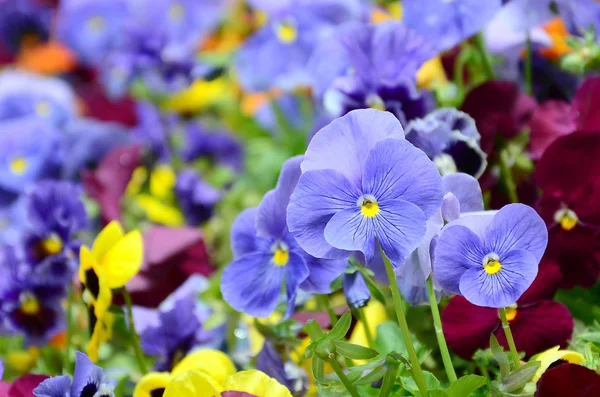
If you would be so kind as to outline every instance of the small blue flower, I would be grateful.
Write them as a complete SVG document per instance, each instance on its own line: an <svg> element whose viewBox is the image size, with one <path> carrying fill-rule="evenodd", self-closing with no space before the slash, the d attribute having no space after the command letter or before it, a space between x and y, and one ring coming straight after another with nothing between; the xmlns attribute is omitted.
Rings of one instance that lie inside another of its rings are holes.
<svg viewBox="0 0 600 397"><path fill-rule="evenodd" d="M411 121L406 128L406 139L414 145L425 152L436 165L442 175L458 172L463 172L478 178L484 171L487 165L487 156L480 147L480 136L474 120L468 115L453 108L444 108L433 111L424 118Z"/></svg>
<svg viewBox="0 0 600 397"><path fill-rule="evenodd" d="M241 171L244 164L244 151L240 142L231 134L224 131L208 129L196 122L192 122L185 125L186 135L186 141L181 154L182 158L187 162L192 162L198 159L205 157L217 164L230 167L233 171Z"/></svg>
<svg viewBox="0 0 600 397"><path fill-rule="evenodd" d="M288 90L301 85L307 85L310 81L306 68L308 61L317 44L332 33L335 28L346 22L366 20L367 8L361 0L291 0L272 5L264 1L254 1L253 5L265 12L268 18L267 23L243 44L234 62L235 68L243 88L250 91L263 91L273 87L277 87Z"/></svg>
<svg viewBox="0 0 600 397"><path fill-rule="evenodd" d="M189 225L198 226L205 222L212 217L214 207L221 198L221 192L202 180L198 174L192 170L184 170L177 175L176 185L174 189L178 201Z"/></svg>
<svg viewBox="0 0 600 397"><path fill-rule="evenodd" d="M39 118L52 125L58 127L62 126L77 114L76 101L74 93L68 84L57 78L49 78L14 70L0 71L0 120L14 119L31 116Z"/></svg>
<svg viewBox="0 0 600 397"><path fill-rule="evenodd" d="M447 51L462 41L474 35L485 27L502 5L502 0L455 0L451 1L443 0L409 0L403 2L403 21L406 25L434 43L439 51Z"/></svg>
<svg viewBox="0 0 600 397"><path fill-rule="evenodd" d="M435 247L434 272L437 281L446 291L462 295L474 305L497 308L506 307L514 303L529 287L537 275L539 263L544 253L548 240L548 233L545 223L533 209L523 204L510 204L497 211L467 214L449 223L442 232Z"/></svg>
<svg viewBox="0 0 600 397"><path fill-rule="evenodd" d="M395 267L401 265L412 251L418 247L426 231L426 221L439 210L442 200L441 178L434 165L424 153L405 140L401 125L392 114L371 109L353 111L331 123L316 134L309 145L302 166L302 174L288 207L288 225L301 247L314 256L324 258L346 258L354 251L361 251L369 264L380 246Z"/></svg>
<svg viewBox="0 0 600 397"><path fill-rule="evenodd" d="M435 55L435 50L429 43L417 34L398 22L388 22L381 24L373 25L353 24L343 28L336 34L321 44L314 53L309 64L315 93L325 110L334 117L338 117L352 110L367 108L373 108L390 111L400 120L403 126L412 119L425 116L435 106L432 94L428 91L416 91L416 74L421 65Z"/></svg>
<svg viewBox="0 0 600 397"><path fill-rule="evenodd" d="M76 358L75 369L72 382L68 376L59 376L50 378L43 381L33 392L34 396L39 397L88 397L92 396L107 397L114 397L114 388L108 379L101 367L94 365L90 359L83 353L77 351Z"/></svg>
<svg viewBox="0 0 600 397"><path fill-rule="evenodd" d="M344 293L349 306L354 309L358 309L367 305L371 297L371 293L363 275L358 271L351 273L344 273L342 280Z"/></svg>
<svg viewBox="0 0 600 397"><path fill-rule="evenodd" d="M33 0L5 0L0 2L0 42L4 44L13 54L17 54L21 49L47 41L50 35L50 29L53 13L51 9Z"/></svg>
<svg viewBox="0 0 600 397"><path fill-rule="evenodd" d="M284 163L276 188L265 195L258 208L247 209L240 214L232 226L231 236L234 261L225 268L221 282L221 289L224 299L235 309L256 317L268 317L274 310L278 302L281 289L284 282L287 296L287 317L293 312L295 299L298 288L311 292L322 293L330 292L330 283L342 273L346 266L346 260L335 261L318 259L309 255L299 246L294 237L288 230L286 223L286 208L300 175L300 165L303 157L297 156Z"/></svg>
<svg viewBox="0 0 600 397"><path fill-rule="evenodd" d="M156 157L162 161L168 161L170 157L169 147L170 131L170 127L174 126L176 121L176 116L169 114L163 115L156 106L148 102L141 101L137 103L137 109L138 125L132 128L130 132L134 142L139 143L153 153Z"/></svg>

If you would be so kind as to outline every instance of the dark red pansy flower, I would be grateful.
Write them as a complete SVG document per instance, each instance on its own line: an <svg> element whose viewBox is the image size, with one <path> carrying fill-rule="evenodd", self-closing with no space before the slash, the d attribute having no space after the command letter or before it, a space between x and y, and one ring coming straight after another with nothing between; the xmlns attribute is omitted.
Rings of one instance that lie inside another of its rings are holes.
<svg viewBox="0 0 600 397"><path fill-rule="evenodd" d="M497 136L501 135L507 139L511 139L524 130L537 106L536 99L521 92L517 84L509 81L489 81L473 89L466 97L461 109L475 119L478 130L481 135L481 147L489 156L494 150Z"/></svg>
<svg viewBox="0 0 600 397"><path fill-rule="evenodd" d="M600 133L590 133L576 132L559 138L549 146L540 160L535 173L535 180L542 193L537 208L540 215L545 221L549 230L549 242L546 255L559 265L563 274L561 287L566 288L577 286L590 287L594 285L600 274L600 198Z"/></svg>
<svg viewBox="0 0 600 397"><path fill-rule="evenodd" d="M594 77L589 77L581 84L572 100L572 107L577 119L577 130L581 132L594 132L598 133L600 130L600 114L597 110L597 105L600 100L600 76L592 76Z"/></svg>
<svg viewBox="0 0 600 397"><path fill-rule="evenodd" d="M538 382L535 397L595 397L600 396L600 376L594 371L580 365L568 363L564 363L552 368L546 370Z"/></svg>
<svg viewBox="0 0 600 397"><path fill-rule="evenodd" d="M533 113L530 122L530 152L532 159L538 160L550 144L560 136L567 135L574 132L577 127L577 118L572 109L571 105L567 102L556 100L550 100L541 104Z"/></svg>
<svg viewBox="0 0 600 397"><path fill-rule="evenodd" d="M109 122L116 122L131 127L138 125L136 105L132 98L126 96L122 98L116 99L109 98L105 93L102 87L97 82L83 84L77 88L77 93L82 102L83 108L83 114L87 117Z"/></svg>
<svg viewBox="0 0 600 397"><path fill-rule="evenodd" d="M50 377L46 375L41 375L29 374L20 377L13 382L8 389L8 394L2 396L11 397L33 397L33 390L43 381ZM0 392L2 389L0 385Z"/></svg>
<svg viewBox="0 0 600 397"><path fill-rule="evenodd" d="M516 307L507 308L507 314L518 351L525 351L528 357L558 345L565 346L571 337L574 326L572 316L566 307L560 303L551 300L557 289L561 276L560 271L557 265L548 261L543 261L540 265L539 273L535 281L517 302ZM494 334L501 345L508 349L508 345L502 328L497 309L477 306L472 304L460 296L453 297L442 313L442 321L443 329L448 345L456 354L465 359L471 359L476 350L488 348L490 335Z"/></svg>
<svg viewBox="0 0 600 397"><path fill-rule="evenodd" d="M204 242L202 231L195 228L171 228L159 226L152 226L144 233L144 262L140 271L127 285L128 290L131 294L134 302L138 305L148 307L156 307L182 284L193 274L200 274L208 277L216 270L211 263Z"/></svg>
<svg viewBox="0 0 600 397"><path fill-rule="evenodd" d="M95 170L83 170L81 177L84 188L87 194L93 198L99 203L103 222L107 223L113 220L121 220L121 201L135 169L142 164L142 148L136 145L117 148L108 153L101 161Z"/></svg>

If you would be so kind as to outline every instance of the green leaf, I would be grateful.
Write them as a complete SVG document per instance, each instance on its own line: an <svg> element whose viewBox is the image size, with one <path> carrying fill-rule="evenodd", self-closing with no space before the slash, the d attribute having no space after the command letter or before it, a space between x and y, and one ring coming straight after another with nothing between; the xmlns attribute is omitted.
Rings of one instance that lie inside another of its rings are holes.
<svg viewBox="0 0 600 397"><path fill-rule="evenodd" d="M404 356L407 356L407 352L406 347L403 342L403 338L402 333L397 323L393 321L388 321L381 324L377 327L377 330L375 344L379 353L383 355L387 355L393 352L397 352Z"/></svg>
<svg viewBox="0 0 600 397"><path fill-rule="evenodd" d="M316 321L311 319L312 320L307 321L307 322L303 328L303 329L313 342L317 341L322 338L325 334Z"/></svg>
<svg viewBox="0 0 600 397"><path fill-rule="evenodd" d="M380 396L382 397L389 396L396 382L399 367L401 363L394 357L388 355L386 358L385 374L384 374L382 383L381 388Z"/></svg>
<svg viewBox="0 0 600 397"><path fill-rule="evenodd" d="M498 363L500 368L501 374L501 380L507 377L510 371L510 367L508 358L503 349L499 344L495 336L492 334L490 338L490 346L495 359Z"/></svg>
<svg viewBox="0 0 600 397"><path fill-rule="evenodd" d="M512 373L502 381L501 387L501 391L510 393L515 392L523 388L526 384L530 382L540 366L542 362L536 361L531 361Z"/></svg>
<svg viewBox="0 0 600 397"><path fill-rule="evenodd" d="M368 274L368 270L362 266L358 268L366 282L369 289L373 297L378 301L384 305L386 304L385 297L383 293L380 289L378 285L373 281L372 276Z"/></svg>
<svg viewBox="0 0 600 397"><path fill-rule="evenodd" d="M343 339L346 335L350 328L351 324L352 316L350 311L348 311L339 319L327 336L331 339L338 340Z"/></svg>
<svg viewBox="0 0 600 397"><path fill-rule="evenodd" d="M333 342L338 353L345 357L358 360L367 360L375 357L379 354L376 350L342 341L337 340Z"/></svg>
<svg viewBox="0 0 600 397"><path fill-rule="evenodd" d="M438 379L432 373L427 371L423 371L423 375L424 375L428 391L429 390L435 390L440 388L440 383ZM409 391L416 396L421 396L417 385L412 377L402 377L404 388Z"/></svg>
<svg viewBox="0 0 600 397"><path fill-rule="evenodd" d="M125 316L125 313L122 307L115 305L110 305L109 310L109 312L114 314L116 315Z"/></svg>
<svg viewBox="0 0 600 397"><path fill-rule="evenodd" d="M324 374L324 361L316 356L312 358L312 372L314 380L319 383L323 383L325 379Z"/></svg>
<svg viewBox="0 0 600 397"><path fill-rule="evenodd" d="M484 386L487 382L485 377L471 374L472 375L467 375L460 378L449 387L446 392L449 397L466 397L478 389Z"/></svg>
<svg viewBox="0 0 600 397"><path fill-rule="evenodd" d="M384 365L380 365L371 371L366 375L358 380L356 383L358 385L369 385L374 382L378 381L383 378L386 368Z"/></svg>
<svg viewBox="0 0 600 397"><path fill-rule="evenodd" d="M351 367L348 368L349 371L359 371L363 372L369 370L373 370L379 366L381 366L385 364L385 360L381 359L383 360L377 360L369 362L365 364Z"/></svg>

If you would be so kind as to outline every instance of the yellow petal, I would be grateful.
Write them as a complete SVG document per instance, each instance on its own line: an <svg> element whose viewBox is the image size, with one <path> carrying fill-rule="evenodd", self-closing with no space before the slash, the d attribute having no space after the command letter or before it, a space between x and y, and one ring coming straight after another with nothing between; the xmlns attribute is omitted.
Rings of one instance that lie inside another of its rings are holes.
<svg viewBox="0 0 600 397"><path fill-rule="evenodd" d="M97 362L99 349L102 344L108 341L112 338L112 329L114 321L114 315L110 313L106 313L106 315L102 318L97 320L91 337L87 347L86 352L88 356L92 362Z"/></svg>
<svg viewBox="0 0 600 397"><path fill-rule="evenodd" d="M143 258L143 241L140 231L134 230L126 235L121 239L111 248L105 254L100 264L109 287L112 289L121 288L135 276L139 272Z"/></svg>
<svg viewBox="0 0 600 397"><path fill-rule="evenodd" d="M80 251L80 258L79 277L80 281L84 284L86 284L86 271L87 271L93 268L96 261L87 246L81 246Z"/></svg>
<svg viewBox="0 0 600 397"><path fill-rule="evenodd" d="M158 165L152 172L150 179L150 191L151 195L161 199L166 199L170 197L173 193L173 189L175 185L177 177L174 170L170 166L164 165Z"/></svg>
<svg viewBox="0 0 600 397"><path fill-rule="evenodd" d="M116 221L112 221L101 231L93 243L92 252L97 261L101 262L103 257L124 235L123 229L120 224Z"/></svg>
<svg viewBox="0 0 600 397"><path fill-rule="evenodd" d="M158 373L155 372L147 374L139 381L134 390L133 397L153 397L152 392L156 390L165 389L169 383L172 377L170 373Z"/></svg>
<svg viewBox="0 0 600 397"><path fill-rule="evenodd" d="M586 362L585 357L579 353L573 351L565 350L560 350L560 346L556 346L543 352L532 358L541 362L541 364L533 379L534 382L537 382L542 375L550 366L550 365L559 360L563 360L573 364L581 364Z"/></svg>
<svg viewBox="0 0 600 397"><path fill-rule="evenodd" d="M239 372L229 377L223 386L223 391L236 391L249 393L257 397L292 397L291 392L284 386L279 383L276 379L272 378L260 371L254 370L245 371Z"/></svg>
<svg viewBox="0 0 600 397"><path fill-rule="evenodd" d="M186 372L175 377L167 386L163 397L221 397L222 387L212 377L201 371L194 370Z"/></svg>
<svg viewBox="0 0 600 397"><path fill-rule="evenodd" d="M417 74L417 83L419 87L424 88L432 89L444 86L448 81L442 62L440 57L435 57L426 62L419 70Z"/></svg>
<svg viewBox="0 0 600 397"><path fill-rule="evenodd" d="M192 370L201 370L220 384L224 383L227 378L236 372L235 366L229 357L221 351L208 349L203 349L192 353L185 357L172 371L173 376L176 376Z"/></svg>
<svg viewBox="0 0 600 397"><path fill-rule="evenodd" d="M99 287L99 293L93 302L95 316L99 319L104 319L112 302L113 295L109 284L107 278L101 268L95 268L98 277Z"/></svg>
<svg viewBox="0 0 600 397"><path fill-rule="evenodd" d="M136 197L135 203L146 212L146 215L152 222L161 224L167 226L180 226L184 225L185 221L184 217L179 209L163 202L160 200L148 194L141 194Z"/></svg>

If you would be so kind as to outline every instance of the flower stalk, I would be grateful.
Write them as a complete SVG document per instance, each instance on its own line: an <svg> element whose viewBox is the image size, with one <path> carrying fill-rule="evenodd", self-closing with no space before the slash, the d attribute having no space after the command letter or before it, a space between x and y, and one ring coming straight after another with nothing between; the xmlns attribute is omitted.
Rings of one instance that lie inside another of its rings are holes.
<svg viewBox="0 0 600 397"><path fill-rule="evenodd" d="M131 297L129 293L125 287L122 287L122 293L126 304L127 312L128 324L130 333L130 337L135 353L139 368L143 376L147 373L147 368L141 348L140 343L140 339L135 329L135 326L132 309L132 301Z"/></svg>
<svg viewBox="0 0 600 397"><path fill-rule="evenodd" d="M504 331L514 363L515 369L519 369L521 365L519 356L514 340L506 314L505 308L499 308L499 315L502 323L502 327Z"/></svg>
<svg viewBox="0 0 600 397"><path fill-rule="evenodd" d="M350 381L343 371L343 370L335 358L327 360L328 361L336 373L340 380L352 397L361 397L354 385Z"/></svg>
<svg viewBox="0 0 600 397"><path fill-rule="evenodd" d="M457 377L447 345L443 331L440 314L431 277L429 277L427 281L427 291L433 319L436 336L440 350L445 370L449 381L452 383L456 381Z"/></svg>

